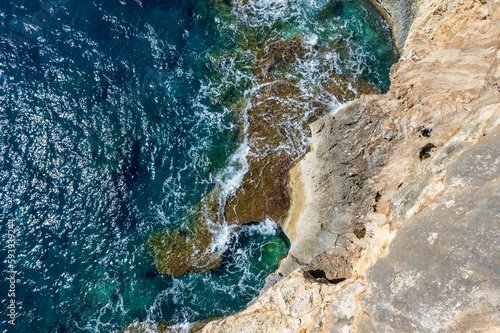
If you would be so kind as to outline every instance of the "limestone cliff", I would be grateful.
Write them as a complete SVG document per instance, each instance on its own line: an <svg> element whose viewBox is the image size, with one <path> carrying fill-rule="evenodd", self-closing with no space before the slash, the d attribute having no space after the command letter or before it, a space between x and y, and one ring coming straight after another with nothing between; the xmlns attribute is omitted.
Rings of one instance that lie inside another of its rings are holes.
<svg viewBox="0 0 500 333"><path fill-rule="evenodd" d="M367 95L351 103L332 116L326 116L311 125L311 151L290 171L293 193L292 208L283 228L292 241L290 252L277 273L269 278L270 287L248 308L237 314L208 324L203 331L210 332L500 332L500 9L500 0L381 0L379 4L387 10L387 18L393 22L394 34L403 49L402 58L391 70L391 89L386 95Z"/></svg>

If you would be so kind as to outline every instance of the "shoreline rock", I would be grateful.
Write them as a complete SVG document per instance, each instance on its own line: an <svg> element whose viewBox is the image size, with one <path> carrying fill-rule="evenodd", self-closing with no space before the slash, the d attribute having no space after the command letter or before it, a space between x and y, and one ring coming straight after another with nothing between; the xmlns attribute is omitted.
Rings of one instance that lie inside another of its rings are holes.
<svg viewBox="0 0 500 333"><path fill-rule="evenodd" d="M324 91L316 91L319 97L301 96L301 90L284 74L298 61L317 51L313 46L305 44L301 36L297 36L290 40L279 39L267 41L258 53L254 71L261 87L258 94L250 100L251 106L247 111L248 122L249 150L248 160L249 168L236 192L227 198L224 215L229 224L244 224L269 218L281 225L290 208L290 196L288 182L288 170L306 151L305 144L298 139L311 123L329 112L329 106L325 103L319 103L321 99L328 101L333 95L341 104L362 94L379 92L376 88L362 82L352 82L333 72L329 72L330 83L324 87ZM281 124L288 122L295 123L301 126L282 128ZM308 110L307 118L302 114L297 104ZM280 148L291 142L292 150Z"/></svg>
<svg viewBox="0 0 500 333"><path fill-rule="evenodd" d="M283 227L292 241L291 252L278 271L284 277L264 292L246 309L237 314L208 324L203 332L495 332L500 331L500 271L498 261L500 257L500 57L500 1L417 0L409 2L382 1L381 5L391 14L404 50L401 59L391 70L391 89L387 94L362 96L332 116L326 116L312 124L311 151L292 168L290 175L293 188L291 212ZM407 11L394 14L400 4L411 7ZM334 279L336 273L342 273L345 279ZM304 273L317 270L312 278ZM404 39L408 21L412 25ZM359 231L364 229L366 234L361 239Z"/></svg>

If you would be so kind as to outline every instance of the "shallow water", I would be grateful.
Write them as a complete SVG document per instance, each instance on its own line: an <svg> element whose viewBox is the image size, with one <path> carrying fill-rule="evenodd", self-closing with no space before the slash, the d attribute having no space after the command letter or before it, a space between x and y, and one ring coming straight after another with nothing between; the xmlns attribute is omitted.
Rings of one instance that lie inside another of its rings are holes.
<svg viewBox="0 0 500 333"><path fill-rule="evenodd" d="M246 143L245 114L236 111L236 104L259 93L253 68L256 51L269 38L293 38L299 32L311 46L311 54L286 73L305 94L315 94L327 78L323 74L327 66L354 81L363 80L385 91L388 87L388 72L397 55L389 39L390 33L378 14L363 1L265 0L232 7L201 1L154 1L125 0L84 2L72 0L0 2L0 208L1 330L9 332L112 332L134 321L183 323L230 314L242 308L258 294L266 276L277 268L279 258L285 255L289 245L286 237L272 221L219 230L218 240L225 251L219 270L176 278L158 275L144 244L152 233L177 228L183 224L195 204L216 185L222 186L224 197L236 189L245 171ZM9 297L8 236L10 226L17 228L15 297ZM15 299L18 316L15 326L9 325L5 310L10 299ZM310 134L303 130L298 142L282 149L304 149ZM340 104L333 98L321 101L335 108Z"/></svg>

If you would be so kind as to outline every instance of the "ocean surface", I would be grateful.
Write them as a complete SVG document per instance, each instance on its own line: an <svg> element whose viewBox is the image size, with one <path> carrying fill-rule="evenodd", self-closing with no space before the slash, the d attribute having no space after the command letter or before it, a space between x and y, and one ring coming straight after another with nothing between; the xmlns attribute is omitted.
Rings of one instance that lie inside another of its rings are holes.
<svg viewBox="0 0 500 333"><path fill-rule="evenodd" d="M236 106L259 92L254 68L256 53L267 40L300 38L310 46L311 55L296 62L287 77L309 96L325 83L328 68L354 82L362 81L384 92L389 88L389 67L398 59L387 25L366 0L242 0L238 2L211 0L29 0L2 0L0 4L0 332L114 332L133 322L165 322L178 325L235 313L257 296L268 274L274 272L289 247L288 239L272 220L260 221L240 227L228 227L222 219L215 239L224 252L220 269L177 277L159 275L144 244L152 234L181 228L195 205L217 185L224 189L223 196L237 189L245 170L246 146L245 114ZM332 112L341 105L334 96L318 95L319 102L330 105ZM305 141L311 135L304 130Z"/></svg>

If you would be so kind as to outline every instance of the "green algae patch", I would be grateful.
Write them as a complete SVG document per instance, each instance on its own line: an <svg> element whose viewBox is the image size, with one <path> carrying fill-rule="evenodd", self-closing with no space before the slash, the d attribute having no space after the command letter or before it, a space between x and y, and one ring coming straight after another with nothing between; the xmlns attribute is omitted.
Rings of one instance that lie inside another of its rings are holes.
<svg viewBox="0 0 500 333"><path fill-rule="evenodd" d="M254 70L260 83L264 83L270 80L283 75L291 65L295 63L298 59L303 59L312 48L313 47L308 47L303 43L300 34L291 39L274 39L267 42L264 45L257 53L256 57L257 61L256 66L254 66Z"/></svg>
<svg viewBox="0 0 500 333"><path fill-rule="evenodd" d="M190 273L197 273L205 271L209 269L216 269L219 265L219 258L215 257L210 253L206 253L212 241L212 233L206 229L199 229L194 232L187 232L179 230L175 230L169 233L159 233L150 237L146 244L149 252L154 256L154 262L160 274L170 274L177 277Z"/></svg>

